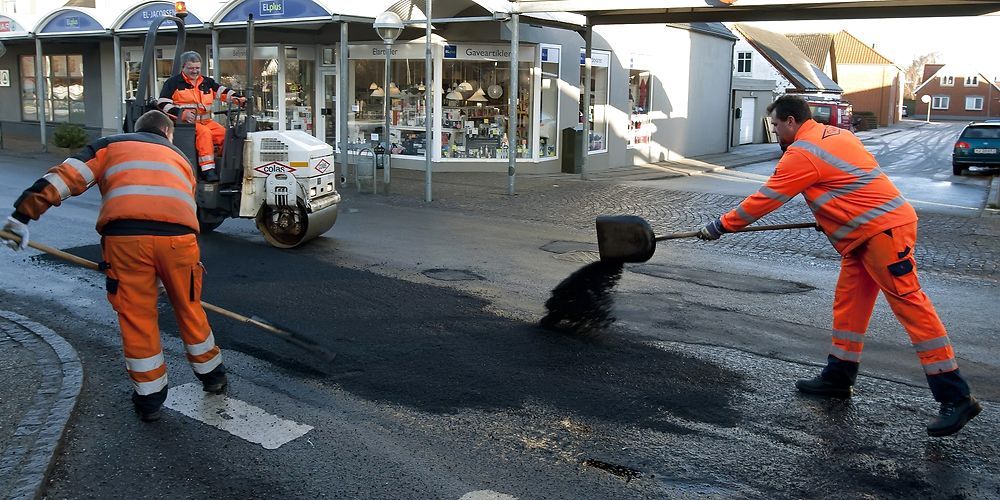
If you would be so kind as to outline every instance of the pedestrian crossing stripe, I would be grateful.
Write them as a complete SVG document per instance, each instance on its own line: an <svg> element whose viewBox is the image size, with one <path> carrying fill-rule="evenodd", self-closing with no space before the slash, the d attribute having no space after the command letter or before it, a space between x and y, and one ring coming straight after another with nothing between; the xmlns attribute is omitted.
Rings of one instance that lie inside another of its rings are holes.
<svg viewBox="0 0 1000 500"><path fill-rule="evenodd" d="M170 388L164 406L196 420L228 432L233 435L271 450L279 447L309 432L313 427L276 416L268 413L264 410L237 399L222 395L214 395L204 392L200 383L190 383Z"/></svg>

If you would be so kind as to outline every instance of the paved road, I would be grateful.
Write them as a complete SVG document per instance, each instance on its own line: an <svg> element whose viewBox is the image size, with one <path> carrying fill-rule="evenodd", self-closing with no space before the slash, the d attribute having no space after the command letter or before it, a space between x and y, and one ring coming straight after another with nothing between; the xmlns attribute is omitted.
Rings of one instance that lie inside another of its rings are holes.
<svg viewBox="0 0 1000 500"><path fill-rule="evenodd" d="M601 335L579 338L550 334L534 327L549 289L593 256L593 214L633 211L645 215L661 230L696 227L740 197L660 186L524 178L518 197L505 197L503 177L488 185L460 176L438 176L439 201L424 205L419 175L396 175L393 196L345 194L344 214L331 234L290 253L267 247L248 221L230 221L201 240L208 270L204 299L238 311L256 314L299 331L339 354L331 365L261 332L214 317L212 322L233 374L231 397L313 430L271 451L171 410L160 424L143 425L131 412L114 323L99 277L41 257L0 259L0 297L5 307L50 324L79 350L86 376L82 397L46 494L52 498L139 496L157 498L201 497L502 498L590 498L928 496L996 497L1000 492L995 336L997 281L994 250L1000 240L1000 220L989 211L957 215L924 212L925 280L953 333L964 369L986 401L987 411L956 438L929 440L922 427L935 411L913 354L884 304L877 306L858 397L845 404L800 397L790 388L793 379L814 374L827 342L829 302L837 261L820 235L810 231L728 236L716 244L683 240L662 246L648 264L628 268L618 288L615 328ZM54 210L32 229L37 240L90 257L98 253L91 227L99 199L92 193ZM160 312L173 388L193 381L167 305ZM6 160L0 199L12 199L40 173L42 160ZM770 221L791 220L804 215L791 206Z"/></svg>

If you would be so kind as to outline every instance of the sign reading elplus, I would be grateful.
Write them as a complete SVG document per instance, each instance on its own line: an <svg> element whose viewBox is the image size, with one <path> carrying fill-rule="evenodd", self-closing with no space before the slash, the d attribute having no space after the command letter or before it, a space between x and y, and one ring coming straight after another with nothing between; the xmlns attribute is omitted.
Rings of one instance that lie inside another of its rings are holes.
<svg viewBox="0 0 1000 500"><path fill-rule="evenodd" d="M279 16L283 15L285 11L284 6L284 0L260 0L260 9L259 16Z"/></svg>

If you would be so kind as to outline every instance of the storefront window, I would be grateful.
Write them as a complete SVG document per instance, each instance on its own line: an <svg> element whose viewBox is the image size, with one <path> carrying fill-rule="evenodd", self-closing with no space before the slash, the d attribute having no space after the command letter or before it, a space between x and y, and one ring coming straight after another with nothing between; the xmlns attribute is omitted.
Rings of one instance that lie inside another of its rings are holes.
<svg viewBox="0 0 1000 500"><path fill-rule="evenodd" d="M600 51L592 51L591 77L590 114L590 129L588 145L588 150L592 153L607 151L607 141L608 123L606 117L606 109L608 105L608 97L610 52ZM583 103L585 51L581 51L581 79L580 83L581 97L580 102ZM583 110L581 106L581 121L583 116Z"/></svg>
<svg viewBox="0 0 1000 500"><path fill-rule="evenodd" d="M523 48L519 55L518 78L517 121L516 125L517 137L509 140L507 123L509 115L508 99L510 75L509 51L498 47L457 46L456 53L469 59L463 60L449 60L447 47L443 70L444 83L442 115L442 158L507 158L512 148L517 158L531 158L531 97L532 93L531 74L534 58L532 50ZM481 60L493 58L502 60Z"/></svg>
<svg viewBox="0 0 1000 500"><path fill-rule="evenodd" d="M273 45L263 47L255 47L253 57L253 67L251 73L253 84L254 109L258 130L275 130L279 129L278 90L278 75L279 71L278 48ZM247 53L245 47L225 47L220 49L220 84L235 89L240 92L245 92L247 75L246 60Z"/></svg>
<svg viewBox="0 0 1000 500"><path fill-rule="evenodd" d="M348 115L348 138L353 150L366 147L372 148L385 141L383 130L385 122L383 108L387 93L391 101L390 130L389 142L392 155L424 156L428 148L425 127L426 114L425 101L426 83L423 44L401 44L393 47L393 58L391 62L391 81L387 92L384 86L384 47L380 45L351 46L350 50L351 84L351 111Z"/></svg>
<svg viewBox="0 0 1000 500"><path fill-rule="evenodd" d="M645 70L631 69L629 73L629 82L628 80L630 119L628 129L628 147L649 144L652 130L650 115L651 98L650 94L652 81L650 72Z"/></svg>
<svg viewBox="0 0 1000 500"><path fill-rule="evenodd" d="M58 123L85 123L83 71L83 60L81 55L51 55L44 58L43 71L45 78L45 112L47 121ZM21 56L21 67L22 89L21 97L22 119L35 121L39 120L36 105L35 58L31 56Z"/></svg>
<svg viewBox="0 0 1000 500"><path fill-rule="evenodd" d="M302 130L310 134L314 134L315 124L313 112L314 108L315 84L315 63L311 48L285 47L285 62L287 71L285 78L285 102L286 130Z"/></svg>
<svg viewBox="0 0 1000 500"><path fill-rule="evenodd" d="M557 150L559 99L559 67L560 49L555 47L543 47L541 49L541 64L539 132L538 157L543 158L555 157Z"/></svg>
<svg viewBox="0 0 1000 500"><path fill-rule="evenodd" d="M138 89L139 77L144 50L140 47L123 48L124 55L123 59L125 83L124 87L126 99L134 99ZM171 46L156 47L154 51L155 61L154 71L155 75L155 87L148 89L149 97L157 98L164 82L171 76L175 48Z"/></svg>

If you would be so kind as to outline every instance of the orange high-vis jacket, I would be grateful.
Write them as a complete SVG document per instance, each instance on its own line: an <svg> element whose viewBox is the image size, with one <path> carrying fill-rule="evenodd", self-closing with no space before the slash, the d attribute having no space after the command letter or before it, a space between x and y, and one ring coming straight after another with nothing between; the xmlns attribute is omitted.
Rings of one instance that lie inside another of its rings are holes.
<svg viewBox="0 0 1000 500"><path fill-rule="evenodd" d="M185 226L197 233L199 228L196 212L195 192L196 182L191 165L182 153L163 136L147 132L137 132L104 137L87 146L75 155L54 167L21 195L15 203L14 217L26 223L30 219L37 220L50 206L58 206L69 197L80 195L97 183L102 194L102 203L96 227L99 234L109 222L120 220L154 221Z"/></svg>
<svg viewBox="0 0 1000 500"><path fill-rule="evenodd" d="M156 105L160 110L176 119L180 119L184 110L189 109L194 113L199 121L210 120L212 113L211 108L217 97L220 101L229 102L237 97L234 90L219 84L212 78L202 75L192 82L183 72L166 79L163 85Z"/></svg>
<svg viewBox="0 0 1000 500"><path fill-rule="evenodd" d="M916 213L894 185L880 169L876 160L865 148L855 135L843 129L820 124L810 119L803 123L797 132L794 141L788 148L777 165L774 173L760 190L743 200L738 207L721 217L722 226L730 232L747 226L802 193L821 228L839 253L845 255L872 236L882 231L916 221Z"/></svg>

